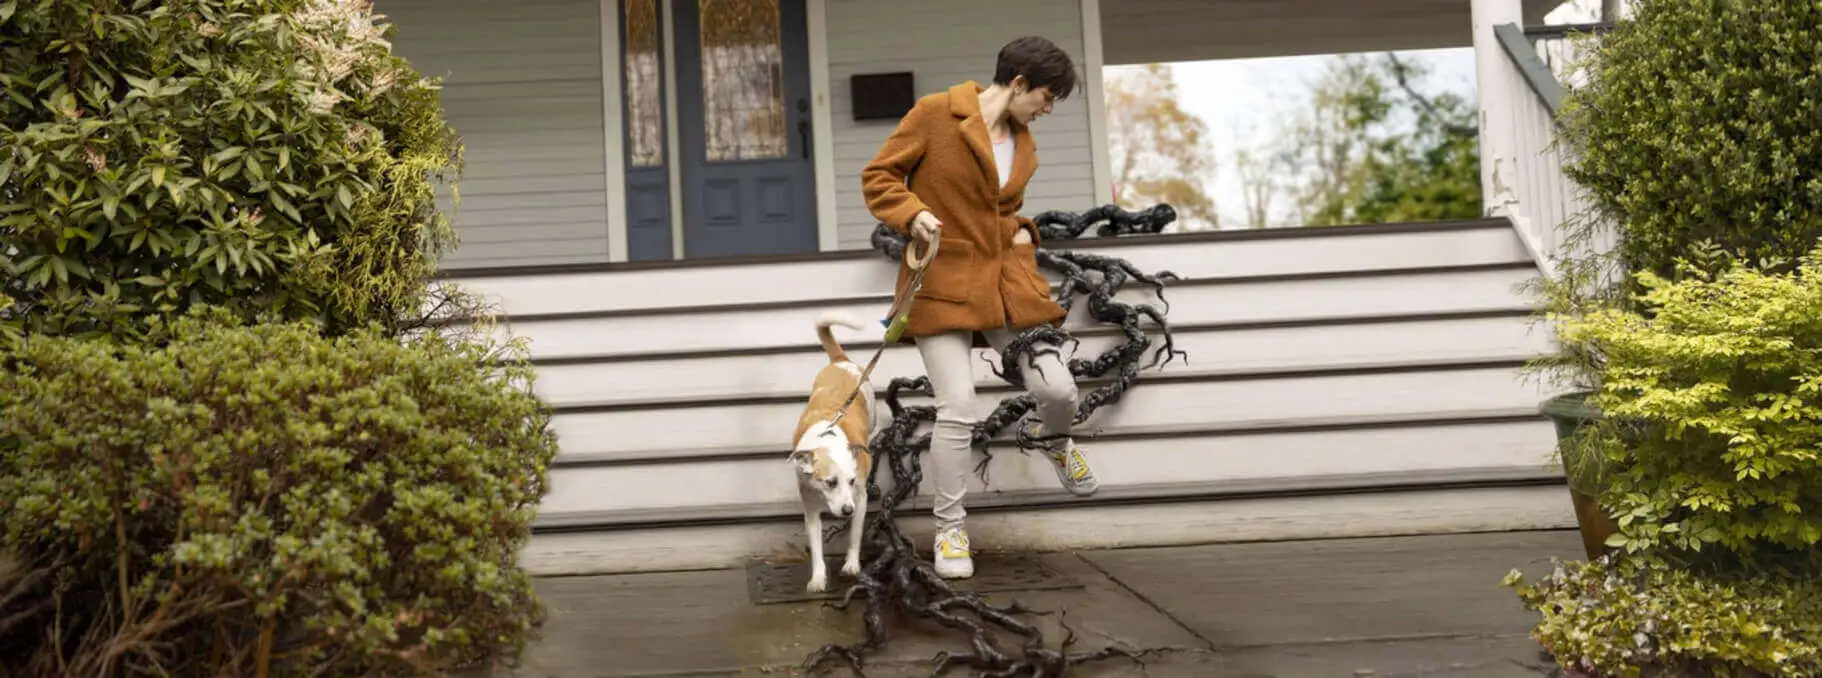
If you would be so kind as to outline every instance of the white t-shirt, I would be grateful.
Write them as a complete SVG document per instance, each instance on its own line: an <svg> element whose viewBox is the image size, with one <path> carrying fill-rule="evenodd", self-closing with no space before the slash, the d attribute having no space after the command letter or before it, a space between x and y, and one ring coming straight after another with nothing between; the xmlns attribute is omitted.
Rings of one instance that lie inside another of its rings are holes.
<svg viewBox="0 0 1822 678"><path fill-rule="evenodd" d="M994 157L998 174L999 185L1003 188L1009 180L1013 163L1015 144L1013 135L1009 134L1002 140L993 142Z"/></svg>

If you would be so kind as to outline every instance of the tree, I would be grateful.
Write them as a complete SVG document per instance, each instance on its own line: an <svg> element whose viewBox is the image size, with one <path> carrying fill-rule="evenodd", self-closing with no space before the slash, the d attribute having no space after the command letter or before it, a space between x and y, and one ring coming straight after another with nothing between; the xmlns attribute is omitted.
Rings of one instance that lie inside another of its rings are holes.
<svg viewBox="0 0 1822 678"><path fill-rule="evenodd" d="M1294 218L1305 226L1472 218L1482 215L1476 115L1473 103L1454 93L1426 94L1418 87L1427 71L1388 52L1376 58L1354 55L1337 57L1312 85L1306 109L1279 135L1286 164L1292 168L1289 188ZM1271 192L1258 176L1248 175L1247 193Z"/></svg>
<svg viewBox="0 0 1822 678"><path fill-rule="evenodd" d="M1263 141L1249 142L1245 140L1256 136L1249 132L1236 132L1232 137L1237 140L1233 155L1233 164L1239 180L1244 211L1244 226L1252 230L1272 227L1274 219L1272 210L1278 195L1286 186L1286 176L1294 169L1295 159L1285 149L1286 145L1281 140L1269 137Z"/></svg>
<svg viewBox="0 0 1822 678"><path fill-rule="evenodd" d="M1207 194L1202 185L1214 170L1211 147L1205 139L1206 123L1179 107L1176 84L1168 65L1148 64L1140 68L1121 71L1105 81L1109 144L1117 182L1116 202L1126 208L1141 208L1162 202L1174 207L1186 228L1220 228L1214 201Z"/></svg>

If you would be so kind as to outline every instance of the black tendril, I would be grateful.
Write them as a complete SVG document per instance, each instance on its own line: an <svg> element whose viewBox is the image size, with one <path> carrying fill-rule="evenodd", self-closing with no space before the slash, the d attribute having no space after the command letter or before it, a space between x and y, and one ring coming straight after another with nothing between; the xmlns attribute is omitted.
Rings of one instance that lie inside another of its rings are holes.
<svg viewBox="0 0 1822 678"><path fill-rule="evenodd" d="M1090 653L1072 652L1076 631L1059 615L1065 635L1059 650L1050 650L1040 629L1022 618L1046 614L1017 602L997 607L974 593L957 590L939 576L896 525L896 511L915 493L923 478L921 456L929 449L932 433L919 431L936 420L934 406L901 404L905 392L934 395L928 377L897 377L889 382L884 398L891 420L876 432L869 444L876 461L867 483L870 501L881 508L864 526L863 551L872 553L851 588L832 607L844 609L858 599L864 601L865 638L852 645L825 645L805 660L804 669L818 673L837 661L862 675L866 657L889 642L888 613L929 620L966 635L967 651L943 652L934 658L933 675L964 666L984 676L1064 676L1072 665L1121 657L1143 666L1143 656L1157 651L1109 648ZM1101 408L1117 402L1137 381L1142 371L1188 355L1176 348L1163 310L1149 304L1131 304L1115 298L1128 282L1137 281L1154 288L1161 304L1165 284L1179 277L1167 271L1149 274L1114 256L1039 248L1036 254L1038 264L1064 278L1057 290L1058 303L1071 311L1080 297L1086 297L1088 317L1118 329L1124 341L1091 358L1068 360L1070 378L1106 381L1080 398L1075 421L1079 425ZM1095 226L1098 237L1157 233L1177 217L1170 205L1162 204L1134 213L1109 204L1079 214L1051 211L1034 217L1043 241L1071 240ZM1026 387L1022 366L1043 355L1061 356L1063 348L1080 342L1060 327L1040 326L1023 331L1010 342L992 373L1015 387ZM985 444L1036 410L1036 400L1020 393L1005 399L973 428L972 443L984 456L976 470L984 479L991 457ZM908 238L882 224L872 233L872 245L890 261L901 259ZM1013 438L1022 451L1043 447L1064 436L1039 436L1034 426L1016 426ZM1155 353L1145 327L1148 320L1162 337L1162 346ZM826 541L847 530L847 521L838 521L821 535ZM883 467L893 480L891 492L882 491L877 478ZM1017 639L1017 649L1003 648L999 641L1004 633ZM1039 379L1061 378L1033 369Z"/></svg>

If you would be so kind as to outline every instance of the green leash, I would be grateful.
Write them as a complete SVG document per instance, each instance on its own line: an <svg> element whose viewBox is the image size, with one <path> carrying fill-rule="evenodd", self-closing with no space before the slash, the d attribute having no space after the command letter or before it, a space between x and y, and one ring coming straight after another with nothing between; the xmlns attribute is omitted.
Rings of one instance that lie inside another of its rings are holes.
<svg viewBox="0 0 1822 678"><path fill-rule="evenodd" d="M915 256L914 249L918 240L914 238L906 244L903 256L904 262L912 271L906 287L897 294L887 316L880 321L886 328L883 343L874 353L861 373L854 390L838 410L836 415L831 421L831 427L842 419L863 388L886 348L898 342L908 326L909 318L915 296L921 289L926 270L937 254L938 246L936 241L926 241L927 249L921 258Z"/></svg>

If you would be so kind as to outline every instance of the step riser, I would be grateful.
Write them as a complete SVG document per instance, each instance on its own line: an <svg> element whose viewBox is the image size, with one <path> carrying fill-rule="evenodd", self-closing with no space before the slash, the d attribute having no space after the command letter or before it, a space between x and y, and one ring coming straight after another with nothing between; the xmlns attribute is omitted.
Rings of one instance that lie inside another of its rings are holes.
<svg viewBox="0 0 1822 678"><path fill-rule="evenodd" d="M1517 287L1536 276L1533 270L1514 268L1346 278L1263 282L1226 285L1185 285L1164 290L1169 306L1168 321L1176 326L1222 323L1300 321L1407 314L1425 314L1515 308L1528 303ZM867 326L864 331L834 330L845 344L879 340L883 332L877 321L888 309L888 303L871 300L856 302L835 302L800 308L551 321L518 321L500 327L501 336L528 337L533 358L622 355L688 351L711 351L805 346L815 341L813 322L826 311L846 312ZM1109 326L1090 319L1086 303L1077 303L1064 327L1073 331ZM1129 285L1116 298L1129 303L1157 303L1155 292L1140 285Z"/></svg>
<svg viewBox="0 0 1822 678"><path fill-rule="evenodd" d="M1575 521L1566 490L1558 486L1427 491L1178 503L1150 506L1063 508L970 514L969 527L973 547L986 550L1039 551L1238 542L1574 528ZM740 567L753 556L791 556L806 550L800 518L755 524L536 535L521 555L521 562L536 575L569 575ZM934 534L927 514L903 516L898 523L925 555Z"/></svg>
<svg viewBox="0 0 1822 678"><path fill-rule="evenodd" d="M1532 327L1529 317L1502 317L1324 326L1175 332L1175 348L1188 352L1189 362L1178 361L1146 371L1145 375L1214 369L1233 370L1305 369L1363 363L1386 363L1406 360L1504 358L1536 355L1550 349L1549 327ZM828 360L818 348L805 347L797 352L786 354L705 357L540 366L535 388L540 397L555 405L655 398L720 398L746 396L789 385L778 393L798 393L808 389L808 381ZM923 363L914 346L889 347L875 368L873 382L882 388L895 377L924 375ZM1075 357L1090 358L1124 342L1123 336L1085 336L1075 351ZM990 349L976 349L972 363L980 387L1001 383L988 368L988 360L998 366L998 354ZM864 365L873 349L850 345L849 358ZM1152 353L1162 350L1161 338L1154 334Z"/></svg>
<svg viewBox="0 0 1822 678"><path fill-rule="evenodd" d="M1209 382L1147 383L1129 390L1118 404L1099 411L1083 429L1179 425L1215 426L1261 420L1288 420L1474 410L1503 410L1534 407L1540 398L1537 387L1520 382L1512 367L1459 370ZM709 453L718 448L773 445L788 451L801 403L786 403L689 409L559 414L553 423L565 455L635 459L654 450ZM979 412L988 413L1008 393L979 393L975 401ZM928 397L905 398L905 404L928 404ZM883 422L889 413L879 412L875 420Z"/></svg>
<svg viewBox="0 0 1822 678"><path fill-rule="evenodd" d="M1553 432L1547 421L1533 421L1259 435L1082 441L1098 473L1103 492L1182 483L1213 483L1295 477L1308 474L1357 474L1447 470L1465 466L1546 467ZM793 471L781 454L775 458L629 467L559 468L552 472L552 491L541 506L541 515L549 519L568 513L679 508L707 504L792 504L798 497ZM1059 484L1047 459L996 447L989 471L990 486L971 474L969 499L977 502L996 493L1057 489ZM930 497L934 485L925 478L917 497ZM889 472L881 474L883 488L891 485Z"/></svg>
<svg viewBox="0 0 1822 678"><path fill-rule="evenodd" d="M875 252L858 258L733 266L704 266L550 275L455 277L451 282L498 299L502 311L513 315L664 308L683 303L698 305L757 303L826 298L834 291L848 295L888 294L895 284L895 265ZM1462 265L1529 261L1529 256L1503 221L1445 225L1441 230L1360 234L1344 227L1324 234L1309 232L1290 237L1224 242L1195 242L1167 236L1106 246L1091 239L1050 243L1051 248L1093 252L1126 259L1147 273L1169 270L1185 276L1250 276L1394 269L1436 265L1440 260Z"/></svg>

